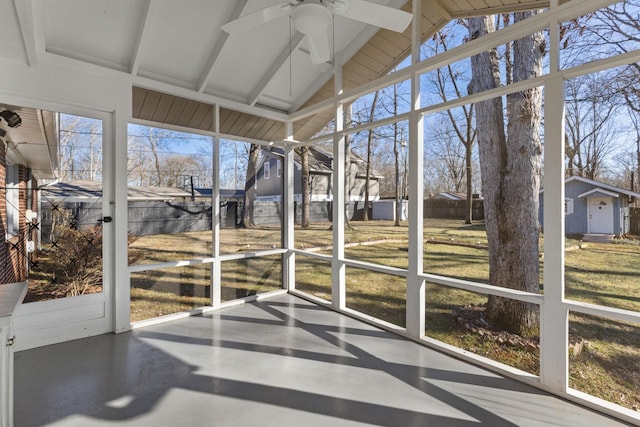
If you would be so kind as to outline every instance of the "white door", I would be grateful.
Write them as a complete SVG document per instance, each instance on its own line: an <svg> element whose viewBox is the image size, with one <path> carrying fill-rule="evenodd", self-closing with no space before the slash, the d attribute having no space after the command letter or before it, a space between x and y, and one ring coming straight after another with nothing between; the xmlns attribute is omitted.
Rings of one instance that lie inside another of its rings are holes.
<svg viewBox="0 0 640 427"><path fill-rule="evenodd" d="M112 288L111 269L112 225L111 220L112 210L110 158L112 154L110 115L97 114L98 118L69 115L60 115L59 123L58 184L44 186L38 182L39 197L36 221L30 228L39 235L37 247L29 261L29 288L25 301L17 310L14 321L15 349L22 350L109 332L113 330L111 300Z"/></svg>
<svg viewBox="0 0 640 427"><path fill-rule="evenodd" d="M609 197L595 198L588 198L588 232L591 234L613 234L613 199Z"/></svg>

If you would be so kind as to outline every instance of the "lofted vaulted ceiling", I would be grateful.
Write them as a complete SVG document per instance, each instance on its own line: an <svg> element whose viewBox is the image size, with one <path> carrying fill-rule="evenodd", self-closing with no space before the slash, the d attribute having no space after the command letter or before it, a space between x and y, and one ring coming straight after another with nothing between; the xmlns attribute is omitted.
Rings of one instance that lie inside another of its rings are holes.
<svg viewBox="0 0 640 427"><path fill-rule="evenodd" d="M213 104L220 105L219 131L224 134L264 141L281 140L284 136L284 121L288 114L308 105L330 98L333 94L333 67L331 63L312 64L306 37L292 29L288 17L284 16L246 31L229 35L220 28L223 24L259 9L277 4L281 0L0 0L5 19L0 27L0 56L26 62L33 67L53 56L86 63L131 75L133 84L133 118L215 132ZM344 89L354 88L386 74L410 53L411 26L402 34L379 28L335 15L331 30L332 57L344 64ZM422 0L422 15L418 23L424 40L452 19L509 11L548 7L549 0ZM330 120L331 112L296 122L294 138L300 140L308 139ZM411 0L368 0L411 12Z"/></svg>

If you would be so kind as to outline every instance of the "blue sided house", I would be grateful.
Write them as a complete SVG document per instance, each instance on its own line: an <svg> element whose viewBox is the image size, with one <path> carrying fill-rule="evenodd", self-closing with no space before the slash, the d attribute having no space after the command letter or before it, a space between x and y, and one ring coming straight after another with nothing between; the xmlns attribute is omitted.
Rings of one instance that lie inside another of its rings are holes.
<svg viewBox="0 0 640 427"><path fill-rule="evenodd" d="M565 234L570 235L583 235L586 240L598 240L599 235L605 240L628 233L630 225L629 216L629 207L635 198L640 198L640 193L577 176L573 176L565 179ZM540 209L539 214L541 225L544 226L544 209L543 190L540 192Z"/></svg>

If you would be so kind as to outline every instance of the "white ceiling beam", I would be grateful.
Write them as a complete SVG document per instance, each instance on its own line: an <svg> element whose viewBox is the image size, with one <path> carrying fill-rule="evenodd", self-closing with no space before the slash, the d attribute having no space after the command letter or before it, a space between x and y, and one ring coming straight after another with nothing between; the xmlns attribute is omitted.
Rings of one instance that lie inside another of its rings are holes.
<svg viewBox="0 0 640 427"><path fill-rule="evenodd" d="M318 76L303 92L304 95L299 97L292 105L289 110L289 114L295 112L299 109L314 95L330 80L334 72L333 68L329 68Z"/></svg>
<svg viewBox="0 0 640 427"><path fill-rule="evenodd" d="M145 38L145 33L149 23L151 14L152 0L147 0L144 8L143 15L137 36L132 55L131 62L130 73L135 76L138 72L140 63L141 52L144 46Z"/></svg>
<svg viewBox="0 0 640 427"><path fill-rule="evenodd" d="M206 66L197 83L197 87L196 88L198 92L203 93L210 78L213 72L214 67L219 55L227 41L229 34L221 30L222 34L218 42L212 51L212 52ZM238 0L232 13L227 22L229 22L239 18L248 0Z"/></svg>
<svg viewBox="0 0 640 427"><path fill-rule="evenodd" d="M370 25L366 25L358 34L341 52L334 52L334 59L340 59L340 63L346 64L376 33L380 29ZM288 112L295 112L300 108L320 90L330 79L333 75L333 67L330 67L328 70L316 78L290 108Z"/></svg>
<svg viewBox="0 0 640 427"><path fill-rule="evenodd" d="M27 58L28 66L31 68L36 68L38 60L37 55L35 30L34 21L34 13L32 0L15 0L13 1L19 23L23 44Z"/></svg>
<svg viewBox="0 0 640 427"><path fill-rule="evenodd" d="M291 38L290 41L284 49L280 52L276 58L265 72L260 80L247 99L247 103L252 106L254 106L268 85L285 63L286 63L287 59L291 60L291 55L293 51L297 49L304 38L304 34L298 31L296 31Z"/></svg>

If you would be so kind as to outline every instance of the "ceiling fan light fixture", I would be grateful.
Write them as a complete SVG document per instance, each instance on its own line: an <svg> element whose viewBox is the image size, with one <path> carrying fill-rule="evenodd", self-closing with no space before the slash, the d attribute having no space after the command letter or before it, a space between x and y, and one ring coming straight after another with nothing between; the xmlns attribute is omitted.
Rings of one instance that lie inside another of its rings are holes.
<svg viewBox="0 0 640 427"><path fill-rule="evenodd" d="M332 20L332 14L326 7L318 3L303 3L298 5L297 5L291 13L291 17L297 30L303 34L308 35L325 33L330 27Z"/></svg>

